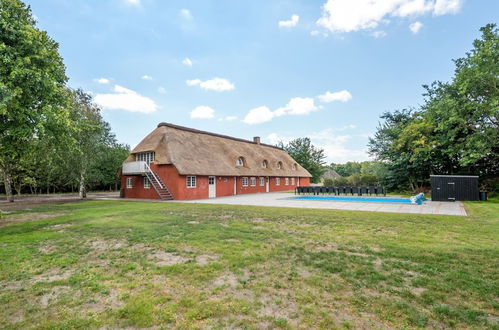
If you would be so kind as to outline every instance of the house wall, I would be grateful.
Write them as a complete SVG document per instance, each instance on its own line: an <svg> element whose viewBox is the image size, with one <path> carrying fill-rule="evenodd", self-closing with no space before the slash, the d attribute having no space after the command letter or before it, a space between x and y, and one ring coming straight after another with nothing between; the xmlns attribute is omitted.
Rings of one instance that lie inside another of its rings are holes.
<svg viewBox="0 0 499 330"><path fill-rule="evenodd" d="M158 165L150 164L152 170L159 175L173 195L175 200L182 200L203 199L208 198L209 193L208 180L208 176L196 176L196 188L188 188L186 184L186 175L180 175L173 165ZM248 186L242 186L242 177L238 177L216 176L216 197L229 196L234 195L234 180L236 183L236 194L261 193L266 192L266 186L260 186L259 177L256 177L256 185L251 187L251 177L248 177ZM133 188L126 188L126 180L127 176L123 176L121 181L124 192L124 198L160 199L152 185L148 190L143 187L144 177L140 176L132 176ZM310 178L299 178L295 177L295 184L291 185L291 178L289 178L289 184L285 186L285 178L281 177L280 185L276 185L276 177L269 177L269 188L270 192L285 191L293 190L298 186L306 186L310 184Z"/></svg>

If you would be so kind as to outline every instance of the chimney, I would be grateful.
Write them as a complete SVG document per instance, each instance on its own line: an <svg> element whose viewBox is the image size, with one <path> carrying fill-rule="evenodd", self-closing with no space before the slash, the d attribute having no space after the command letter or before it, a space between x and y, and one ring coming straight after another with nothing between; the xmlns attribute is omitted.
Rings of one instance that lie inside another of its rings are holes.
<svg viewBox="0 0 499 330"><path fill-rule="evenodd" d="M254 137L253 139L254 143L255 143L259 145L260 145L260 137Z"/></svg>

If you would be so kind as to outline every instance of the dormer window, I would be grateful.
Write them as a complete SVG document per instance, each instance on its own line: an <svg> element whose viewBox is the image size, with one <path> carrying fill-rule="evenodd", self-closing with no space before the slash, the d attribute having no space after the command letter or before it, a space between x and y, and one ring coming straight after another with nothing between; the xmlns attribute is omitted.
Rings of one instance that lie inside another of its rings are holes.
<svg viewBox="0 0 499 330"><path fill-rule="evenodd" d="M149 164L155 161L155 152L153 151L149 152L145 152L137 153L136 158L137 161L143 161Z"/></svg>
<svg viewBox="0 0 499 330"><path fill-rule="evenodd" d="M292 169L295 170L297 169L297 164L296 163L292 165Z"/></svg>
<svg viewBox="0 0 499 330"><path fill-rule="evenodd" d="M283 165L281 161L280 160L277 164L277 169L282 169Z"/></svg>
<svg viewBox="0 0 499 330"><path fill-rule="evenodd" d="M242 157L238 157L240 158L237 158L236 162L236 166L240 167L244 166L244 158Z"/></svg>
<svg viewBox="0 0 499 330"><path fill-rule="evenodd" d="M267 168L267 162L268 161L264 160L262 162L262 168Z"/></svg>

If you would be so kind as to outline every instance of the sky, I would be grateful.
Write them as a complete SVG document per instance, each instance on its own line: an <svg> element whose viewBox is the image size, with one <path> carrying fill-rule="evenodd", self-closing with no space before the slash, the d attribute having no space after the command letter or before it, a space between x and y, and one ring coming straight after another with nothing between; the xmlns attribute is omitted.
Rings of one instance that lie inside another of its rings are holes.
<svg viewBox="0 0 499 330"><path fill-rule="evenodd" d="M59 44L71 88L81 88L91 94L120 142L135 146L162 121L251 140L255 136L260 136L263 143L287 142L297 137L309 137L314 145L324 149L327 163L368 160L367 144L379 123L379 117L383 112L418 106L424 101L422 85L438 80L447 82L452 78L454 67L452 60L464 56L472 47L473 40L480 37L479 28L489 23L497 23L499 16L499 0L255 0L251 1L213 0L180 1L148 0L28 0L38 25Z"/></svg>

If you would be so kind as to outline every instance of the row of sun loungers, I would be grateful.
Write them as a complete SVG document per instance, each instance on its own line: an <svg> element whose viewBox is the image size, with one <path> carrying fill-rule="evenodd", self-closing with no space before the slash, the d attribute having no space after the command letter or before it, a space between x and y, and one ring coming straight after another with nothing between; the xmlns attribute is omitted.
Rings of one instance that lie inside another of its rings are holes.
<svg viewBox="0 0 499 330"><path fill-rule="evenodd" d="M295 194L311 194L315 195L328 194L341 195L339 194L350 195L356 195L360 196L365 195L381 195L386 196L386 190L384 187L378 186L351 187L334 187L312 186L302 186L295 189Z"/></svg>

